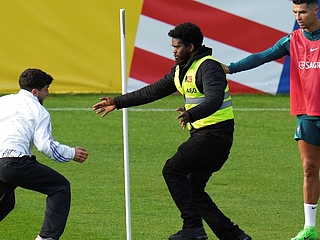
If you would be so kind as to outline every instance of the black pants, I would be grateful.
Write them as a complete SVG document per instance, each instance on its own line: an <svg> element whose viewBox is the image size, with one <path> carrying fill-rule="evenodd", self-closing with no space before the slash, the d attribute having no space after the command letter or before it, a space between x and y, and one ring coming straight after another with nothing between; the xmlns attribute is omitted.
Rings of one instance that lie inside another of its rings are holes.
<svg viewBox="0 0 320 240"><path fill-rule="evenodd" d="M65 227L69 212L71 199L70 184L66 178L54 170L38 162L35 157L24 156L20 158L0 158L0 222L14 209L15 201L15 195L14 191L16 187L20 187L42 193L47 195L46 204L46 209L43 223L40 235L50 237L55 239L59 239L63 232Z"/></svg>
<svg viewBox="0 0 320 240"><path fill-rule="evenodd" d="M167 161L163 169L163 175L171 195L181 214L183 221L183 228L198 228L203 226L202 219L204 219L208 225L219 239L229 240L233 240L244 232L221 212L216 205L205 191L206 184L213 173L219 170L227 160L232 145L232 141L228 140L223 137L206 132L194 132L186 142L180 145L175 155Z"/></svg>

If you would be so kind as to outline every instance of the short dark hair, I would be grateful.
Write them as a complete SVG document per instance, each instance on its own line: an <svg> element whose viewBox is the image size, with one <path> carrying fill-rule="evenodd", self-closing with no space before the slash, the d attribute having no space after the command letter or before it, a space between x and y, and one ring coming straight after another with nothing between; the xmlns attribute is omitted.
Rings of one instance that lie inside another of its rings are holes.
<svg viewBox="0 0 320 240"><path fill-rule="evenodd" d="M191 42L194 46L196 51L202 44L203 42L203 35L199 27L193 23L188 22L177 25L174 29L173 29L168 32L169 37L180 39L185 46L188 46Z"/></svg>
<svg viewBox="0 0 320 240"><path fill-rule="evenodd" d="M31 68L24 70L21 74L19 78L19 81L20 89L22 89L30 91L33 89L37 89L40 90L47 85L49 85L51 84L53 80L52 76L39 69Z"/></svg>
<svg viewBox="0 0 320 240"><path fill-rule="evenodd" d="M293 4L299 5L302 4L307 4L307 6L312 5L318 5L318 0L293 0L293 2L292 0Z"/></svg>

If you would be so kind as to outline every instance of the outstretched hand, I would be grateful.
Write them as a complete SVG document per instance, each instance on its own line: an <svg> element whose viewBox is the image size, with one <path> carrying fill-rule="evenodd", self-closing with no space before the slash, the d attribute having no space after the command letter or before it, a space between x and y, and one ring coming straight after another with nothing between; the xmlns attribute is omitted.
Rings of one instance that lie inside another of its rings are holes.
<svg viewBox="0 0 320 240"><path fill-rule="evenodd" d="M177 119L181 119L179 121L179 123L185 131L187 123L190 121L190 115L188 111L187 111L183 108L177 108L176 111L180 112L180 113L177 118Z"/></svg>
<svg viewBox="0 0 320 240"><path fill-rule="evenodd" d="M114 110L116 107L115 103L113 98L107 97L98 98L101 100L104 100L98 103L97 103L92 107L95 112L96 110L96 114L97 114L104 113L100 116L103 117L108 113Z"/></svg>

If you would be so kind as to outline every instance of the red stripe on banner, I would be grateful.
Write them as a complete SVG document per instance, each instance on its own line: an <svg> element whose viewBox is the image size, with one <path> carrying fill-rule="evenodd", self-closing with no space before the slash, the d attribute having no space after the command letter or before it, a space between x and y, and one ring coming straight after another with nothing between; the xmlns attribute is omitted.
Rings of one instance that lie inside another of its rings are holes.
<svg viewBox="0 0 320 240"><path fill-rule="evenodd" d="M287 34L287 33L265 26L255 22L200 3L190 0L163 0L159 1L151 0L144 0L142 11L142 14L174 26L187 21L193 22L200 27L205 37L215 40L252 53L264 50L270 47L278 40ZM283 58L277 62L284 63L284 58Z"/></svg>
<svg viewBox="0 0 320 240"><path fill-rule="evenodd" d="M144 82L150 84L162 78L165 74L169 72L171 68L174 64L174 60L171 60L141 49L136 47L135 47L131 66L130 77L131 77Z"/></svg>

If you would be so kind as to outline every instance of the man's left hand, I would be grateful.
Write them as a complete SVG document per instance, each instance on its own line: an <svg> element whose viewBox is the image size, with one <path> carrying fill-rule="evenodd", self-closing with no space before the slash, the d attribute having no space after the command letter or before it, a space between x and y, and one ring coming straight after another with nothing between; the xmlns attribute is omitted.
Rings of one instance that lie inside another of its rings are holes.
<svg viewBox="0 0 320 240"><path fill-rule="evenodd" d="M176 111L180 112L180 113L177 118L177 119L181 119L179 121L179 123L185 131L187 123L189 122L191 117L190 116L189 112L187 111L183 108L177 108Z"/></svg>

